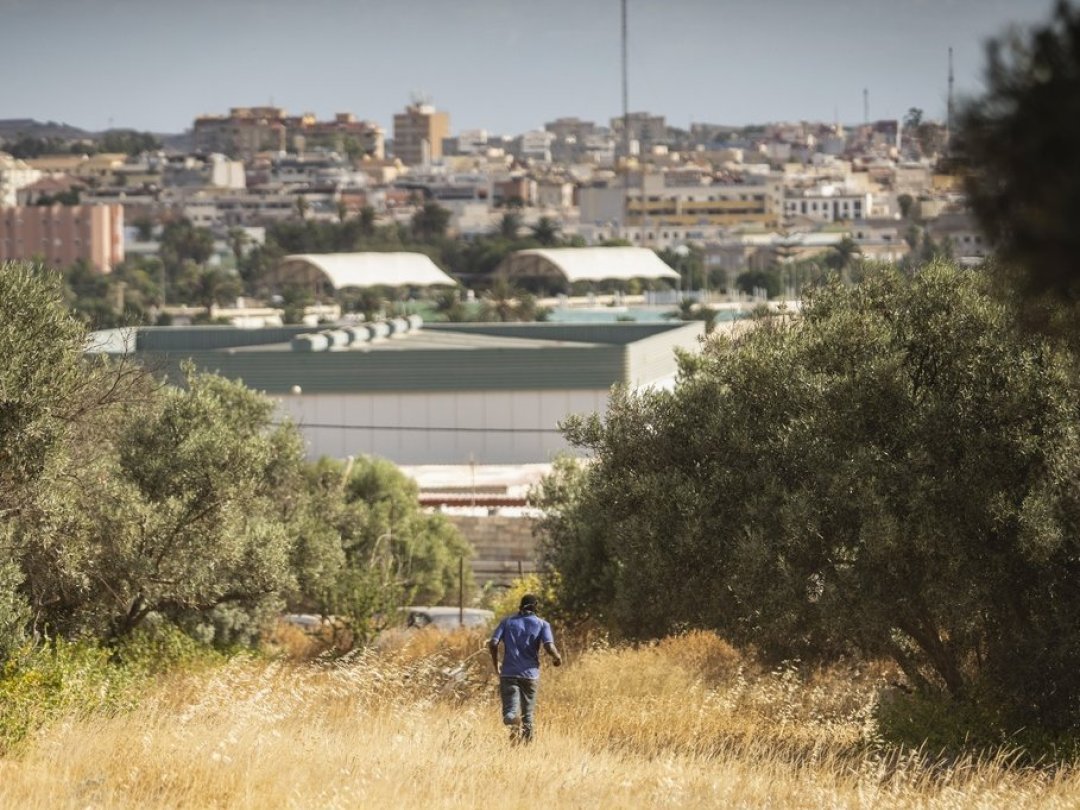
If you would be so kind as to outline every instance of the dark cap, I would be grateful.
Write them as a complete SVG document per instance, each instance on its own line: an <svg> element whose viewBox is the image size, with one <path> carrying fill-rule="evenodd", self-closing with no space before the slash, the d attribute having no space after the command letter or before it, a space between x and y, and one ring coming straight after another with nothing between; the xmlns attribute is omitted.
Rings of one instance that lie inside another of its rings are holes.
<svg viewBox="0 0 1080 810"><path fill-rule="evenodd" d="M538 597L532 594L527 594L522 597L520 604L520 610L523 612L535 612L538 604Z"/></svg>

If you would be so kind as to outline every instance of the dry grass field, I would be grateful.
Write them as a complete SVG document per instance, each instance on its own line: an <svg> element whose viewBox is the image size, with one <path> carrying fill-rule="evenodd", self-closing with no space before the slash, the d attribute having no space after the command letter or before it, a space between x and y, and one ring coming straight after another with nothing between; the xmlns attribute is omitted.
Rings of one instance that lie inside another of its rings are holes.
<svg viewBox="0 0 1080 810"><path fill-rule="evenodd" d="M201 808L700 807L1080 807L1080 777L1070 769L1018 769L999 761L928 762L926 756L884 756L873 744L872 706L888 674L882 670L832 670L806 678L789 671L757 672L722 642L707 634L692 634L645 648L569 647L566 667L545 667L540 696L537 740L531 746L511 748L499 720L495 679L479 636L417 633L346 660L305 662L236 661L215 671L166 680L136 710L115 716L57 721L36 734L22 752L0 761L0 806L14 808Z"/></svg>

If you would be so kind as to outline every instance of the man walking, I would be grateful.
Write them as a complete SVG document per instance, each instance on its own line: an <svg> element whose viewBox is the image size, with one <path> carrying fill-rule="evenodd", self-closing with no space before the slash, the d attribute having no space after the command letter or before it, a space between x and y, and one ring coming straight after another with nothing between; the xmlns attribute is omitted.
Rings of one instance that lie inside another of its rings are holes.
<svg viewBox="0 0 1080 810"><path fill-rule="evenodd" d="M561 666L562 659L555 645L550 624L536 615L538 600L536 596L528 594L521 599L519 612L502 620L496 629L488 645L496 673L500 678L500 692L504 724L511 726L511 740L529 742L533 737L534 719L540 671L540 648L544 648L551 657L555 666ZM498 649L500 641L504 644L503 664L500 670Z"/></svg>

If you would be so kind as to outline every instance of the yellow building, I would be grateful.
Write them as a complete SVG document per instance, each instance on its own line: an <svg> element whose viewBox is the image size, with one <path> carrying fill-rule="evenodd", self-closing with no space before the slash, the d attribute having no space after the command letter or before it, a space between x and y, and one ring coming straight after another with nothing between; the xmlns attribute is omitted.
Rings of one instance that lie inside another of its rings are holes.
<svg viewBox="0 0 1080 810"><path fill-rule="evenodd" d="M625 211L625 224L631 226L722 226L756 224L766 227L775 227L779 224L783 201L782 185L775 180L754 184L667 185L663 174L647 175L643 183L636 188L632 185L626 190Z"/></svg>
<svg viewBox="0 0 1080 810"><path fill-rule="evenodd" d="M442 158L442 140L450 136L449 113L436 111L433 106L426 104L412 104L402 113L395 114L393 123L395 156L408 166L422 165Z"/></svg>

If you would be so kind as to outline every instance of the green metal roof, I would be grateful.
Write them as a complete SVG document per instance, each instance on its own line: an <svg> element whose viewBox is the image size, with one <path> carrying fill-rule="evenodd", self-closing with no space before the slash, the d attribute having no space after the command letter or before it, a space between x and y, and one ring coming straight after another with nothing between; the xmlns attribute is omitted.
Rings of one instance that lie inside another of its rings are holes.
<svg viewBox="0 0 1080 810"><path fill-rule="evenodd" d="M618 383L637 385L667 376L675 371L674 347L696 348L704 328L700 322L665 324L436 324L398 338L325 351L293 351L287 341L294 335L315 330L296 327L262 330L209 327L141 329L135 356L173 380L180 380L180 363L189 357L199 369L214 371L271 394L287 394L298 385L304 394L324 393L582 389L605 390Z"/></svg>
<svg viewBox="0 0 1080 810"><path fill-rule="evenodd" d="M626 322L604 323L549 323L545 322L531 323L437 323L424 325L424 330L489 335L504 337L527 337L548 341L567 341L587 343L625 345L657 334L668 333L684 328L686 324L678 321L637 323Z"/></svg>

